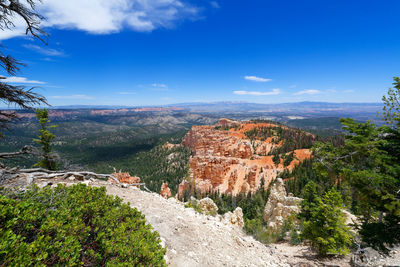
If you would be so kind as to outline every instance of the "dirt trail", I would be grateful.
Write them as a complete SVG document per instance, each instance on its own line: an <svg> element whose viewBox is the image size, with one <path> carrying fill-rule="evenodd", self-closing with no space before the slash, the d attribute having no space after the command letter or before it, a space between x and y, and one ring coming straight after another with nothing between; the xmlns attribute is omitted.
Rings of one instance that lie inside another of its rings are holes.
<svg viewBox="0 0 400 267"><path fill-rule="evenodd" d="M221 222L216 218L197 213L193 209L185 208L182 204L171 198L167 200L156 194L133 189L125 189L111 185L106 185L107 193L113 195L118 196L138 209L145 214L147 220L159 233L167 249L167 261L170 266L287 266L291 266L279 255L275 255L274 249L268 247L248 236L235 226L227 225Z"/></svg>

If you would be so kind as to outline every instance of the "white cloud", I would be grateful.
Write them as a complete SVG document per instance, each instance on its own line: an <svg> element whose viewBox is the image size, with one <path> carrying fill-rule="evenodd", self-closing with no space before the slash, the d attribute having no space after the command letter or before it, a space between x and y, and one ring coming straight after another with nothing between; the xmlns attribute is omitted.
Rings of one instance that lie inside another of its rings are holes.
<svg viewBox="0 0 400 267"><path fill-rule="evenodd" d="M44 27L55 27L61 29L75 29L94 34L104 34L115 33L127 28L136 31L151 31L160 28L168 28L173 26L175 22L185 19L192 19L197 18L201 9L190 4L185 0L82 0L43 0L42 4L37 5L38 11L47 19L42 23ZM0 39L5 39L25 34L24 22L20 19L16 19L14 23L16 27L11 31L0 31Z"/></svg>
<svg viewBox="0 0 400 267"><path fill-rule="evenodd" d="M94 98L86 95L80 94L74 94L76 95L72 95L56 96L50 96L50 98L59 99L92 99Z"/></svg>
<svg viewBox="0 0 400 267"><path fill-rule="evenodd" d="M267 82L271 81L271 79L263 78L255 76L245 76L244 78L247 80L257 82Z"/></svg>
<svg viewBox="0 0 400 267"><path fill-rule="evenodd" d="M256 96L273 95L277 95L281 93L280 89L278 89L276 88L271 91L267 92L257 91L234 91L233 93L237 95L252 95Z"/></svg>
<svg viewBox="0 0 400 267"><path fill-rule="evenodd" d="M43 47L36 45L30 44L26 44L22 46L24 47L31 50L47 56L64 56L64 52L58 50L45 47Z"/></svg>
<svg viewBox="0 0 400 267"><path fill-rule="evenodd" d="M309 89L307 90L303 90L296 93L293 95L302 95L307 94L311 95L318 94L321 92L318 90L313 89Z"/></svg>
<svg viewBox="0 0 400 267"><path fill-rule="evenodd" d="M13 83L17 83L34 84L46 84L46 82L39 81L35 80L30 80L24 77L12 76L10 77L8 77L5 79L0 80L2 82Z"/></svg>

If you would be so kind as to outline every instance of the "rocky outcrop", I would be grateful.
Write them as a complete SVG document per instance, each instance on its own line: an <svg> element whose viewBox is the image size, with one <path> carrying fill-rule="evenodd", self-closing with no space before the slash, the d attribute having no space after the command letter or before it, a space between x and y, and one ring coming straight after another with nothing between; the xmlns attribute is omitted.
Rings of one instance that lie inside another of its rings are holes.
<svg viewBox="0 0 400 267"><path fill-rule="evenodd" d="M300 207L299 205L302 199L295 197L291 196L287 196L286 190L282 179L278 178L275 183L272 187L264 212L264 219L267 223L269 227L276 229L282 226L285 220L286 219L293 214L300 213Z"/></svg>
<svg viewBox="0 0 400 267"><path fill-rule="evenodd" d="M213 200L207 197L208 198L204 198L198 201L197 204L200 208L204 214L215 215L216 215L218 211L218 207L217 206L213 201Z"/></svg>
<svg viewBox="0 0 400 267"><path fill-rule="evenodd" d="M120 183L127 184L131 184L140 183L140 178L136 176L132 176L127 172L120 172L116 173L116 172L112 174ZM118 183L117 182L110 178L109 177L109 181L114 183Z"/></svg>
<svg viewBox="0 0 400 267"><path fill-rule="evenodd" d="M164 182L161 186L160 195L163 197L167 199L167 198L171 197L172 194L170 188L168 186L168 182Z"/></svg>
<svg viewBox="0 0 400 267"><path fill-rule="evenodd" d="M311 157L311 152L307 149L299 149L294 151L294 159L289 165L285 167L282 162L278 164L274 163L272 155L269 155L270 152L282 145L282 142L274 142L273 137L262 139L252 138L248 138L247 133L259 127L277 127L277 125L266 123L242 123L222 118L218 124L211 126L195 126L188 132L181 144L191 148L193 154L189 161L190 168L190 172L195 189L203 193L208 192L217 191L221 193L230 193L234 195L241 193L255 192L259 187L262 180L266 189L270 182L276 179L278 173L287 169L291 169L304 159ZM183 192L184 186L182 183L179 188L179 196Z"/></svg>
<svg viewBox="0 0 400 267"><path fill-rule="evenodd" d="M181 199L184 197L184 193L188 191L191 191L191 183L185 179L185 180L182 181L178 186L178 192L176 196L176 198Z"/></svg>
<svg viewBox="0 0 400 267"><path fill-rule="evenodd" d="M223 217L225 221L231 224L240 227L238 228L243 228L244 224L242 208L238 207L232 212L234 213L230 212L225 213Z"/></svg>
<svg viewBox="0 0 400 267"><path fill-rule="evenodd" d="M229 211L222 215L218 214L218 207L213 201L213 200L207 197L200 200L197 200L193 197L191 197L190 201L184 204L188 205L188 203L193 203L190 205L194 205L200 208L201 212L202 213L208 215L214 216L215 217L221 222L222 222L227 225L231 225L239 227L240 229L243 228L244 224L243 214L242 210L239 206L232 212ZM193 206L188 206L191 207Z"/></svg>
<svg viewBox="0 0 400 267"><path fill-rule="evenodd" d="M169 150L173 150L172 149L182 146L179 144L172 144L167 141L162 147L165 149Z"/></svg>

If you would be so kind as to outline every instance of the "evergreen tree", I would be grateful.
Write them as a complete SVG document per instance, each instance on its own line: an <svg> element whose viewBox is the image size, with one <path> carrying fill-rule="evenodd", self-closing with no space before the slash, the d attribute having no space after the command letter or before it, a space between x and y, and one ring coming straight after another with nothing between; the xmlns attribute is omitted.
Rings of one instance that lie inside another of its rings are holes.
<svg viewBox="0 0 400 267"><path fill-rule="evenodd" d="M298 216L301 220L305 221L309 221L311 218L311 213L315 206L318 202L317 184L312 181L309 181L303 190L303 200L301 203L301 211Z"/></svg>
<svg viewBox="0 0 400 267"><path fill-rule="evenodd" d="M358 123L351 119L342 119L341 121L347 133L345 137L345 144L339 148L328 144L317 144L314 149L315 156L317 162L316 167L320 175L340 185L344 183L342 187L346 193L346 199L352 198L352 209L358 217L361 223L360 233L364 242L373 247L385 251L386 247L400 243L400 133L397 121L399 121L398 113L392 111L389 118L393 122L391 126L377 127L369 122L365 123ZM390 97L386 98L386 110L400 109L399 103L389 101L396 101L397 92L389 90ZM394 83L400 88L398 78ZM344 188L350 186L351 188Z"/></svg>
<svg viewBox="0 0 400 267"><path fill-rule="evenodd" d="M49 131L49 128L53 128L57 126L55 125L47 126L50 122L48 115L48 109L36 109L36 116L39 121L41 127L40 132L38 139L33 139L37 144L41 145L41 158L35 166L36 166L51 170L56 170L57 166L55 159L55 155L52 152L51 142L55 137L55 135Z"/></svg>
<svg viewBox="0 0 400 267"><path fill-rule="evenodd" d="M352 243L352 235L349 228L345 225L345 218L342 212L343 203L340 194L334 189L332 189L326 193L322 199L315 195L310 198L313 198L311 203L306 203L301 206L306 207L310 207L310 218L304 220L303 225L302 237L310 241L312 247L317 250L320 255L324 255L334 254L345 255L349 253L349 248ZM315 186L311 185L308 189L310 193L315 193ZM310 200L303 200L306 202Z"/></svg>
<svg viewBox="0 0 400 267"><path fill-rule="evenodd" d="M394 77L394 88L389 88L387 96L383 96L382 100L383 100L384 104L383 113L382 112L383 118L387 123L394 125L398 128L400 125L400 77Z"/></svg>

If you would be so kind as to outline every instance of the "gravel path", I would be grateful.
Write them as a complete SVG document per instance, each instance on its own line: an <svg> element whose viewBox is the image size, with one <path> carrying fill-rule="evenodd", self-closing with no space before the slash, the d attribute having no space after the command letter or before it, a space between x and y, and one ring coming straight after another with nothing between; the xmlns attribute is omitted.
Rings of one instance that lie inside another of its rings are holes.
<svg viewBox="0 0 400 267"><path fill-rule="evenodd" d="M145 214L147 220L160 234L162 241L167 249L167 263L171 266L266 266L291 266L279 255L275 255L273 249L268 247L248 236L235 226L227 225L221 222L216 218L197 213L192 208L184 208L184 206L173 198L167 200L156 194L133 189L124 189L111 185L107 185L107 193L113 195L118 196L135 207Z"/></svg>

